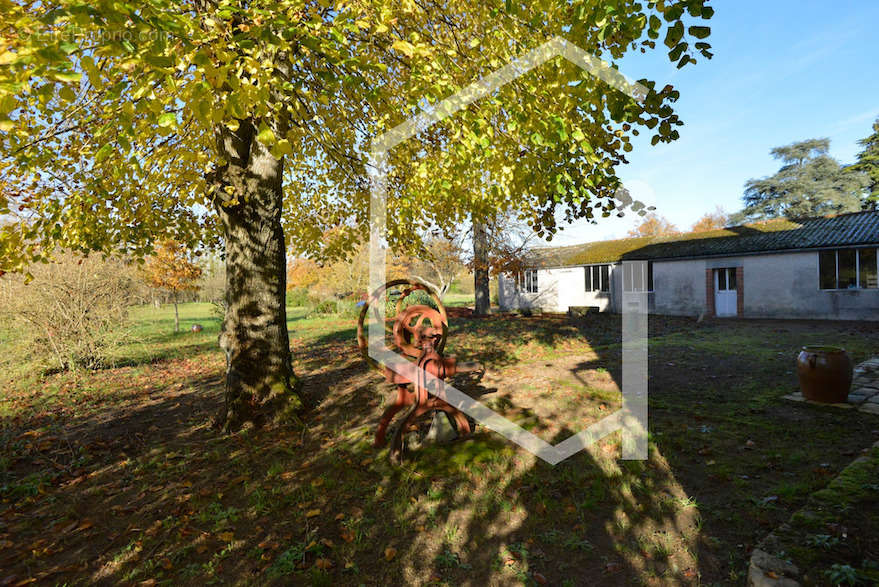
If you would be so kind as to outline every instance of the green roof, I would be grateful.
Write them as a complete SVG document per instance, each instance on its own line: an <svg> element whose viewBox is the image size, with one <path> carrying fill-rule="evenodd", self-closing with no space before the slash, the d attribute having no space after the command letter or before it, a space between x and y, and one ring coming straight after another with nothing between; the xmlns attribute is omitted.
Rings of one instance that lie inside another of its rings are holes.
<svg viewBox="0 0 879 587"><path fill-rule="evenodd" d="M555 267L615 262L625 259L638 260L727 256L814 248L818 249L850 246L879 245L879 210L797 220L777 219L724 228L718 230L653 237L639 237L595 242L572 246L539 248L533 251L536 266Z"/></svg>

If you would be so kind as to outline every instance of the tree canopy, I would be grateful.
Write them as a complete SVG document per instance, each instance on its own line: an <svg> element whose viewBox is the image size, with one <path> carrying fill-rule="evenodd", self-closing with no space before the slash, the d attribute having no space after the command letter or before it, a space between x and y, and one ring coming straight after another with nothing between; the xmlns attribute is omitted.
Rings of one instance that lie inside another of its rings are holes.
<svg viewBox="0 0 879 587"><path fill-rule="evenodd" d="M219 341L227 359L225 404L216 422L229 430L297 406L285 311L286 252L331 260L357 250L368 234L369 180L368 154L372 139L559 34L612 65L630 50L647 51L662 43L680 68L710 54L706 21L714 13L705 0L611 1L464 2L459 0L354 0L335 3L297 0L144 0L137 3L70 0L0 0L0 189L0 212L12 219L0 228L0 270L25 270L28 262L49 256L57 248L122 252L134 257L148 255L155 240L167 237L188 246L223 244L226 261L226 311ZM632 149L631 137L647 129L654 144L678 139L679 119L672 106L680 94L671 86L639 79L647 94L637 101L559 57L392 149L388 179L387 236L392 250L421 250L422 236L436 229L448 236L465 220L479 221L512 211L540 235L552 236L560 210L567 220L612 214L619 181L615 169Z"/></svg>
<svg viewBox="0 0 879 587"><path fill-rule="evenodd" d="M199 280L202 275L202 268L190 258L191 256L180 243L168 240L160 242L154 255L149 258L144 269L144 274L147 281L152 287L163 289L176 294L188 291L196 291L199 286Z"/></svg>
<svg viewBox="0 0 879 587"><path fill-rule="evenodd" d="M730 221L729 215L724 211L722 207L718 206L715 211L706 213L697 220L691 227L691 232L705 232L726 227Z"/></svg>
<svg viewBox="0 0 879 587"><path fill-rule="evenodd" d="M786 217L792 219L861 210L863 201L864 175L848 171L828 154L830 141L824 138L803 141L772 149L771 155L782 162L782 167L774 175L760 179L751 179L745 184L744 209L735 216L736 221Z"/></svg>
<svg viewBox="0 0 879 587"><path fill-rule="evenodd" d="M650 49L660 40L680 67L708 54L708 28L698 23L714 12L701 1L629 3L566 3L350 2L334 5L277 0L256 2L147 0L139 3L40 2L0 0L5 15L0 53L0 181L3 187L2 211L16 216L0 233L4 265L15 269L59 246L84 250L119 250L143 256L158 234L186 243L215 242L219 234L215 218L203 211L217 201L233 206L241 196L232 186L214 186L209 173L219 165L215 149L250 132L276 156L286 156L284 227L293 250L328 255L349 249L363 237L367 208L367 171L363 154L370 138L559 32L598 56L613 61L631 49ZM557 206L580 218L594 215L595 196L605 197L598 210L612 206L611 196L618 183L613 168L624 160L637 127L653 129L655 141L673 141L680 123L671 106L679 93L641 80L651 90L641 105L558 58L394 152L389 209L390 239L401 246L425 225L450 228L468 212L515 208L541 231L553 232ZM477 196L465 189L481 183L488 169L492 186ZM327 228L338 228L334 242L323 241Z"/></svg>
<svg viewBox="0 0 879 587"><path fill-rule="evenodd" d="M632 237L669 235L679 232L677 227L666 218L653 212L647 214L639 224L628 232L628 236Z"/></svg>

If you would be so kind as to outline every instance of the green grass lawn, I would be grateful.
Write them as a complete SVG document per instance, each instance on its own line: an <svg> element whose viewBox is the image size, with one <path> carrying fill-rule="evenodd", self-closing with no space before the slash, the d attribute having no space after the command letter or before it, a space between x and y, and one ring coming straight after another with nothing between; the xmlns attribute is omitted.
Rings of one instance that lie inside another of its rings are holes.
<svg viewBox="0 0 879 587"><path fill-rule="evenodd" d="M482 427L469 439L420 448L398 469L388 465L387 450L370 446L375 426L392 389L356 353L353 317L312 315L305 308L287 308L294 368L318 406L298 423L222 436L209 426L222 401L223 358L215 346L220 323L208 304L181 304L181 333L173 334L173 307L134 309L130 342L115 354L116 367L93 372L41 374L3 367L0 421L0 581L36 580L46 584L121 583L265 583L326 585L445 584L535 585L743 584L751 548L808 504L866 447L879 438L879 417L781 400L795 387L794 358L800 346L811 343L844 344L857 362L877 353L879 334L873 324L790 321L711 321L650 317L650 459L644 462L620 462L618 434L552 468ZM620 357L618 316L592 315L575 324L560 316L502 316L477 320L453 319L447 353L484 363L487 375L472 391L499 412L555 443L619 406ZM836 566L852 565L857 573L876 562L872 542L836 536L833 548L814 560L817 584ZM876 485L859 483L855 504L876 504ZM200 334L188 332L194 322L205 326Z"/></svg>

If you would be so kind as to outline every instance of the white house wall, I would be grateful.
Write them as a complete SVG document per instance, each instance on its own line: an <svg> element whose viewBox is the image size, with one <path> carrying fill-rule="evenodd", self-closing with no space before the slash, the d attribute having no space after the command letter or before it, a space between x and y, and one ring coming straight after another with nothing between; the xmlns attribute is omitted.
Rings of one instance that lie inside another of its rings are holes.
<svg viewBox="0 0 879 587"><path fill-rule="evenodd" d="M651 312L660 315L697 316L707 311L706 271L714 268L743 267L743 318L787 318L879 320L879 289L819 290L818 251L810 251L691 260L675 260L655 261L653 265L654 292L651 296ZM621 264L611 265L612 284L610 293L585 292L583 266L538 270L538 294L515 292L515 282L502 276L499 280L499 299L502 309L539 308L546 311L565 312L571 306L595 306L604 311L618 312L621 304Z"/></svg>
<svg viewBox="0 0 879 587"><path fill-rule="evenodd" d="M802 252L744 257L744 317L791 318L806 318L879 320L879 289L819 290L818 261L818 252Z"/></svg>
<svg viewBox="0 0 879 587"><path fill-rule="evenodd" d="M566 312L569 307L596 307L602 312L611 310L612 300L610 292L585 292L585 270L583 266L552 270L552 274L556 277L559 291L558 307L557 311ZM611 266L610 270L612 274L615 267Z"/></svg>
<svg viewBox="0 0 879 587"><path fill-rule="evenodd" d="M690 315L695 316L706 311L705 260L678 260L676 261L657 261L653 263L654 305L651 311L657 314L670 315Z"/></svg>
<svg viewBox="0 0 879 587"><path fill-rule="evenodd" d="M558 311L558 291L557 278L550 271L538 270L538 293L530 293L523 291L518 291L514 280L500 274L498 280L498 296L499 306L504 310L527 309L538 309L546 311Z"/></svg>
<svg viewBox="0 0 879 587"><path fill-rule="evenodd" d="M517 292L514 280L503 275L499 276L498 285L499 305L503 310L525 309L538 309L551 312L566 312L570 306L581 306L598 307L600 311L614 311L618 305L614 303L614 294L618 289L620 281L616 265L611 265L610 271L612 283L610 292L585 292L585 271L583 266L538 270L538 293Z"/></svg>

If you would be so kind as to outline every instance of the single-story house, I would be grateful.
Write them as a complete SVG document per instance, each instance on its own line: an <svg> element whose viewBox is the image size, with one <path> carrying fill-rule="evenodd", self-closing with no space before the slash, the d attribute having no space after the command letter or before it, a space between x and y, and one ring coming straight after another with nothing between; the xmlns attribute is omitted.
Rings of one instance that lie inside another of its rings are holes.
<svg viewBox="0 0 879 587"><path fill-rule="evenodd" d="M538 309L564 313L572 307L590 307L609 312L620 312L623 291L647 291L650 311L655 314L758 318L805 318L879 320L879 285L877 281L877 250L879 246L879 211L869 211L799 220L779 219L704 232L657 237L640 237L534 250L524 272L498 277L498 296L501 309ZM623 265L628 260L644 262Z"/></svg>

